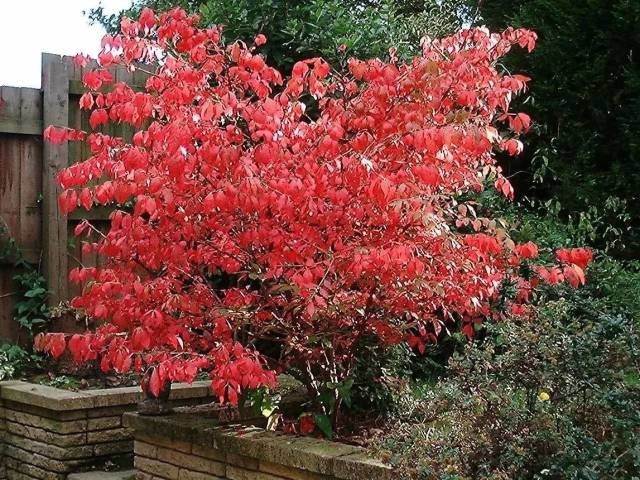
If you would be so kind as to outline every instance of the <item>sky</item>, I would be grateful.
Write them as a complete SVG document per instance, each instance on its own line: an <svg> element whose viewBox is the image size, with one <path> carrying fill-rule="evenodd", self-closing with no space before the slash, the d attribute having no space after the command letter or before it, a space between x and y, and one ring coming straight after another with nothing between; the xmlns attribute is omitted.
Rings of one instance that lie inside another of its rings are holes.
<svg viewBox="0 0 640 480"><path fill-rule="evenodd" d="M66 0L0 0L0 85L40 88L41 81L41 52L70 55L85 53L95 56L99 49L104 30L98 25L90 26L83 12L101 3L106 13L115 13L130 5L132 0Z"/></svg>

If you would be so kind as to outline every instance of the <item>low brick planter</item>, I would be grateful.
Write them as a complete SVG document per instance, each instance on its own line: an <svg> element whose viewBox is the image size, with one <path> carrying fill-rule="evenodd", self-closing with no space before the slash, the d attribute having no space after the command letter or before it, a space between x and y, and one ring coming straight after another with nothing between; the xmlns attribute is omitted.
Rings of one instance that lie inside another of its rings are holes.
<svg viewBox="0 0 640 480"><path fill-rule="evenodd" d="M122 422L123 413L134 410L142 395L139 386L74 392L20 381L0 382L0 477L12 480L63 480L69 473L103 467L107 461L123 467L131 465L133 454L133 439L131 430L125 427ZM171 400L175 406L209 402L209 381L191 384L172 385Z"/></svg>
<svg viewBox="0 0 640 480"><path fill-rule="evenodd" d="M224 424L212 416L190 413L177 413L161 417L147 417L128 412L123 418L124 424L133 430L135 441L135 464L138 480L369 480L389 480L397 478L389 467L368 457L364 449L334 442L308 437L297 437L267 431L258 427L244 424Z"/></svg>

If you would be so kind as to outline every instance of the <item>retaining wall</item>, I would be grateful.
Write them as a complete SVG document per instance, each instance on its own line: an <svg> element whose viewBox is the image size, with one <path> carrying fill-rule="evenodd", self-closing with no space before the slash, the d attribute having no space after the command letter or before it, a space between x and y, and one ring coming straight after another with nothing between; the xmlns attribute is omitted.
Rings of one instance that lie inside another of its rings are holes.
<svg viewBox="0 0 640 480"><path fill-rule="evenodd" d="M135 464L138 480L390 480L398 478L389 467L369 457L364 449L316 438L285 435L244 424L224 424L215 418L200 414L177 413L160 417L148 417L128 412L123 418L126 427L132 429L135 440Z"/></svg>
<svg viewBox="0 0 640 480"><path fill-rule="evenodd" d="M75 392L20 381L0 382L0 479L15 480L64 480L69 473L107 467L112 463L114 467L131 466L133 455L133 432L122 423L123 413L134 410L141 396L140 387L128 387ZM191 384L176 384L172 385L171 400L175 406L209 402L209 381Z"/></svg>

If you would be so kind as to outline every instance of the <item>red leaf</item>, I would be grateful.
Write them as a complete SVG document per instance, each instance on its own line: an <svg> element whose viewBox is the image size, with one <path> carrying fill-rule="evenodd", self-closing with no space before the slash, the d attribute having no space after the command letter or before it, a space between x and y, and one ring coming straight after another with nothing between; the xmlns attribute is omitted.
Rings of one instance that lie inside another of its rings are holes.
<svg viewBox="0 0 640 480"><path fill-rule="evenodd" d="M526 259L530 258L534 258L538 256L539 252L537 245L532 242L527 242L527 243L516 246L516 251L519 256Z"/></svg>
<svg viewBox="0 0 640 480"><path fill-rule="evenodd" d="M574 265L565 266L563 269L564 278L569 284L575 288L585 284L585 278L584 271L579 266L574 264Z"/></svg>
<svg viewBox="0 0 640 480"><path fill-rule="evenodd" d="M93 202L92 195L89 189L87 188L83 188L79 196L79 200L81 205L88 211L91 207Z"/></svg>
<svg viewBox="0 0 640 480"><path fill-rule="evenodd" d="M161 379L160 379L157 367L152 370L149 382L149 390L152 396L157 398L160 394L162 387Z"/></svg>
<svg viewBox="0 0 640 480"><path fill-rule="evenodd" d="M311 414L303 414L299 419L299 429L301 434L306 435L310 434L314 432L316 427L315 423L314 418Z"/></svg>
<svg viewBox="0 0 640 480"><path fill-rule="evenodd" d="M59 144L63 143L69 139L69 129L64 128L60 128L50 125L44 130L43 134L43 138L47 141L53 144Z"/></svg>
<svg viewBox="0 0 640 480"><path fill-rule="evenodd" d="M143 29L144 28L150 29L154 27L156 22L155 14L153 10L147 7L144 7L141 12L139 19L139 23Z"/></svg>
<svg viewBox="0 0 640 480"><path fill-rule="evenodd" d="M51 354L53 358L58 359L64 352L66 347L65 336L63 333L55 333L53 334L47 334L46 346L46 350Z"/></svg>
<svg viewBox="0 0 640 480"><path fill-rule="evenodd" d="M87 110L91 109L94 103L93 96L91 93L87 92L81 96L79 103L81 109Z"/></svg>
<svg viewBox="0 0 640 480"><path fill-rule="evenodd" d="M97 109L92 112L89 119L89 122L92 129L96 129L99 126L107 123L109 119L106 109Z"/></svg>
<svg viewBox="0 0 640 480"><path fill-rule="evenodd" d="M88 55L79 53L74 56L74 64L80 67L85 67L89 64L90 58Z"/></svg>

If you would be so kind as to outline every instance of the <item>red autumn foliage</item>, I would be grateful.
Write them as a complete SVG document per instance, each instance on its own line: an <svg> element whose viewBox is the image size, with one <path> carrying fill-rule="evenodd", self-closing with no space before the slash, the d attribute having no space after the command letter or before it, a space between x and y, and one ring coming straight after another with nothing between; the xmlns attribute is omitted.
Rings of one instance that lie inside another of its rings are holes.
<svg viewBox="0 0 640 480"><path fill-rule="evenodd" d="M304 435L308 435L314 432L316 428L315 422L313 416L308 414L304 414L299 419L299 427L300 433Z"/></svg>
<svg viewBox="0 0 640 480"><path fill-rule="evenodd" d="M102 67L83 75L88 92L80 101L94 128L108 121L132 125L137 131L131 141L101 133L47 129L51 141L85 140L92 155L59 173L61 211L105 205L115 206L109 231L103 235L90 225L81 223L74 233L85 238L84 250L104 257L103 267L73 269L71 279L85 286L71 304L97 323L94 330L72 336L66 345L77 361L99 360L103 371L144 371L147 390L157 396L166 381L192 381L201 370L208 371L220 401L235 404L244 390L275 384L275 372L294 366L317 392L321 381L339 382L351 374L359 341L368 336L388 345L404 341L421 351L441 336L445 326L458 323L471 336L474 324L504 315L494 307L507 282L517 285L519 295L506 301L510 311L523 313L538 279L520 276L521 264L539 255L535 244L515 245L491 219L478 217L472 203L463 200L465 194L493 187L511 199L514 191L493 158L495 149L517 154L523 148L516 136L530 127L528 115L509 111L510 98L526 89L527 77L499 73L495 63L516 44L532 50L536 36L530 31L509 29L500 34L468 29L448 38L423 43L423 55L408 63L350 60L348 74L334 73L320 57L297 63L287 81L252 48L240 43L223 46L218 28L197 29L197 20L178 8L157 16L146 8L138 21L123 19L121 35L105 38L99 60ZM566 279L573 284L582 283L586 255L557 253L563 266L537 269L538 276L552 283ZM123 64L133 69L142 64L157 65L141 93L114 79L103 67ZM65 339L57 334L38 338L38 347L58 357L65 348ZM277 358L268 358L259 345L278 343ZM305 114L309 95L315 99L313 114ZM267 40L258 34L256 47Z"/></svg>

